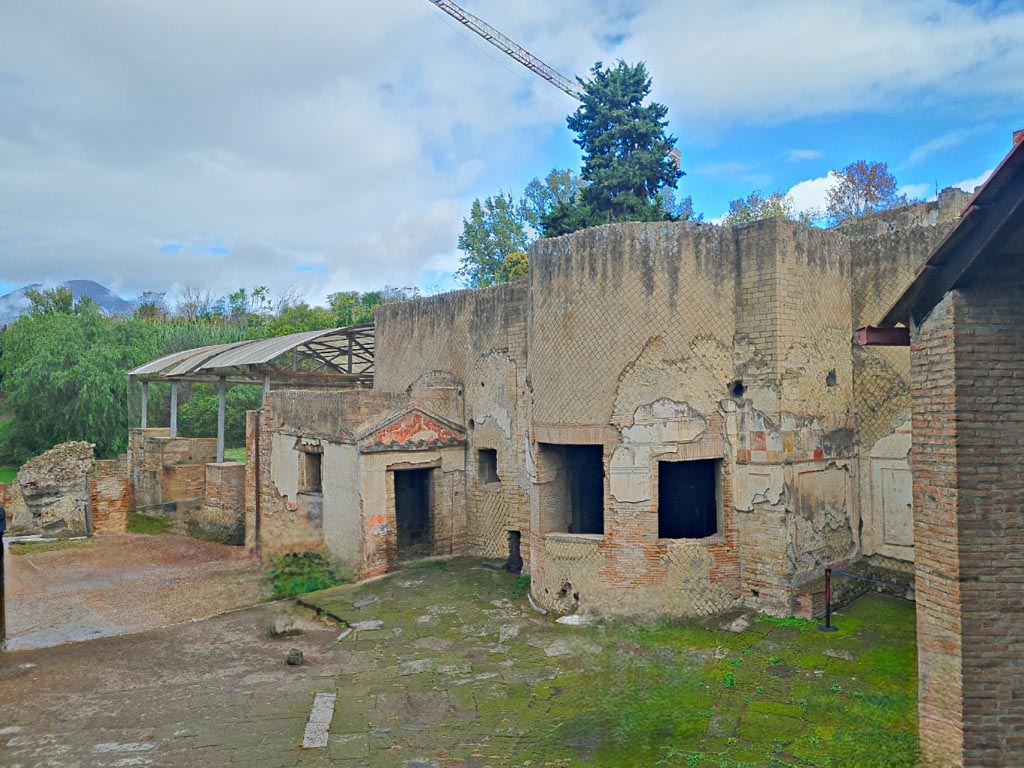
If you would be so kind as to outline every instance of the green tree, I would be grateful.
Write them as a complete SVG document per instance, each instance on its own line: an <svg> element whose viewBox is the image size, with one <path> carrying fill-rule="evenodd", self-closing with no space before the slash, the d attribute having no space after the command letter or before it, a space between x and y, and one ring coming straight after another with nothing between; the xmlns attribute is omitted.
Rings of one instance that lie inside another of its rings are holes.
<svg viewBox="0 0 1024 768"><path fill-rule="evenodd" d="M909 204L908 196L897 193L897 182L895 176L888 171L887 163L860 160L852 163L839 171L833 170L830 174L834 182L827 192L826 214L833 223L838 223L847 219L887 210Z"/></svg>
<svg viewBox="0 0 1024 768"><path fill-rule="evenodd" d="M798 219L792 199L781 192L775 192L766 197L760 190L754 190L744 199L733 200L729 204L729 210L722 222L727 225L733 225L774 218L792 220Z"/></svg>
<svg viewBox="0 0 1024 768"><path fill-rule="evenodd" d="M6 328L3 338L3 354L0 360L3 376L5 403L15 422L4 452L20 459L28 458L67 440L84 440L95 443L100 456L109 457L123 450L127 442L128 420L125 392L125 371L163 355L165 338L159 327L151 323L105 317L99 313L73 314L49 312L28 314Z"/></svg>
<svg viewBox="0 0 1024 768"><path fill-rule="evenodd" d="M87 296L76 296L71 288L64 286L59 286L55 288L43 290L29 289L25 291L25 296L30 302L29 313L35 315L48 315L52 314L77 315L100 314L102 310L95 301Z"/></svg>
<svg viewBox="0 0 1024 768"><path fill-rule="evenodd" d="M316 330L324 330L336 327L335 318L328 308L311 306L304 301L284 308L258 328L258 337L271 337Z"/></svg>
<svg viewBox="0 0 1024 768"><path fill-rule="evenodd" d="M529 257L527 253L521 252L516 252L506 255L503 266L503 277L505 281L511 280L528 275L529 267Z"/></svg>
<svg viewBox="0 0 1024 768"><path fill-rule="evenodd" d="M219 397L213 387L205 384L199 384L194 388L191 399L180 408L180 428L182 436L191 437L216 437L219 405ZM232 386L227 389L225 400L225 442L228 447L245 446L246 411L260 409L262 401L262 388L258 386Z"/></svg>
<svg viewBox="0 0 1024 768"><path fill-rule="evenodd" d="M656 102L644 103L650 92L651 80L643 61L632 66L621 60L614 67L604 68L599 61L592 67L590 80L577 79L583 88L582 104L567 120L568 127L578 135L574 142L583 149L584 161L581 177L584 184L578 202L560 203L543 222L546 236L565 234L585 226L620 221L658 221L672 218L665 208L663 192L666 188L674 189L683 174L670 155L677 139L667 133L667 106Z"/></svg>
<svg viewBox="0 0 1024 768"><path fill-rule="evenodd" d="M336 292L328 296L328 309L334 320L333 326L343 327L373 322L376 308L384 304L409 300L419 296L419 289L414 287L402 287L386 286L380 290L363 293L356 291Z"/></svg>
<svg viewBox="0 0 1024 768"><path fill-rule="evenodd" d="M475 288L484 287L505 281L504 266L506 257L512 253L525 251L529 247L530 240L523 211L514 202L511 194L500 192L497 196L487 198L482 202L478 199L473 202L468 219L463 219L463 231L458 240L458 247L466 254L461 260L461 266L457 274L465 285Z"/></svg>
<svg viewBox="0 0 1024 768"><path fill-rule="evenodd" d="M560 169L556 167L552 169L544 179L535 178L526 186L520 204L521 213L528 227L538 236L544 233L543 221L561 204L575 204L584 185L581 178L572 169Z"/></svg>

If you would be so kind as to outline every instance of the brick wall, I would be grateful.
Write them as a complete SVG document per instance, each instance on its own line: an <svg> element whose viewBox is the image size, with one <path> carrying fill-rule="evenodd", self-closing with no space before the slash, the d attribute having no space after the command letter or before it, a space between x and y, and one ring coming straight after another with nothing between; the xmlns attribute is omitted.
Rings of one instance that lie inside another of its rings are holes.
<svg viewBox="0 0 1024 768"><path fill-rule="evenodd" d="M926 765L1016 766L1023 743L1024 701L1019 695L1024 673L1024 615L1020 608L1024 590L1024 392L1020 382L1024 352L1024 271L1018 258L1004 257L987 265L982 277L970 288L948 294L923 324L913 344L915 553L917 570L920 735Z"/></svg>
<svg viewBox="0 0 1024 768"><path fill-rule="evenodd" d="M167 428L133 429L129 436L128 468L132 481L136 508L149 513L172 512L179 507L194 508L201 506L205 491L206 464L216 461L216 438L171 438Z"/></svg>
<svg viewBox="0 0 1024 768"><path fill-rule="evenodd" d="M271 557L283 553L299 551L322 551L324 547L322 519L308 514L309 510L300 508L297 491L299 452L290 449L296 436L282 434L271 404L272 397L263 409L247 416L247 453L246 502L246 546L252 549L258 545L261 557ZM280 480L293 475L295 482L291 495L284 495L274 477ZM288 443L289 451L277 451L278 464L274 465L275 430L277 440ZM258 487L260 512L257 524L255 510L255 496ZM255 419L259 420L258 430L253 429Z"/></svg>
<svg viewBox="0 0 1024 768"><path fill-rule="evenodd" d="M91 499L92 529L94 535L112 535L126 533L128 515L134 504L134 497L131 480L128 471L127 455L115 460L98 460L89 479Z"/></svg>
<svg viewBox="0 0 1024 768"><path fill-rule="evenodd" d="M186 529L189 534L197 538L226 544L239 545L244 544L244 505L246 466L235 462L205 464L204 498L201 507L187 514Z"/></svg>
<svg viewBox="0 0 1024 768"><path fill-rule="evenodd" d="M463 291L380 307L377 313L375 390L386 392L411 392L413 402L467 427L465 488L459 497L465 511L466 543L471 554L494 559L508 555L508 530L523 532L521 556L528 565L530 558L528 487L528 445L527 312L530 285L523 280L474 291ZM481 485L476 466L478 449L496 449L500 485ZM446 413L431 405L439 386L458 393L460 413Z"/></svg>

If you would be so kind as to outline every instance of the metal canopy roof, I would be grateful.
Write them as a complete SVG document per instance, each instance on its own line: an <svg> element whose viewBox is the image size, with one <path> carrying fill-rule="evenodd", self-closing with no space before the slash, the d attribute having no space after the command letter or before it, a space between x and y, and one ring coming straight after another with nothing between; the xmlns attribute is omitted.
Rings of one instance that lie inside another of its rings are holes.
<svg viewBox="0 0 1024 768"><path fill-rule="evenodd" d="M284 336L196 348L171 354L145 364L127 372L130 379L142 381L214 381L220 379L262 381L269 377L272 382L305 384L330 383L372 383L374 352L374 328L373 323L343 328L297 333Z"/></svg>

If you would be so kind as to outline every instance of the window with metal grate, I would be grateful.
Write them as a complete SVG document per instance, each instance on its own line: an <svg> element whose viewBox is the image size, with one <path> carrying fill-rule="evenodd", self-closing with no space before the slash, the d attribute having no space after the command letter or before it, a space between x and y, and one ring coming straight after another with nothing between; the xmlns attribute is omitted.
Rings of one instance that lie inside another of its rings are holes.
<svg viewBox="0 0 1024 768"><path fill-rule="evenodd" d="M718 529L718 460L711 459L679 462L659 462L658 496L658 512L659 538L705 538L716 534Z"/></svg>

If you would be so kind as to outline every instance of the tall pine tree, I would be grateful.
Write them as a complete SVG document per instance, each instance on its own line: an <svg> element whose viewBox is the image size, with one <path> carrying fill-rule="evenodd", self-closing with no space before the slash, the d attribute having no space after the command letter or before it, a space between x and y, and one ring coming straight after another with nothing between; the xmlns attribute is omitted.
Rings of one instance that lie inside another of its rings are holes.
<svg viewBox="0 0 1024 768"><path fill-rule="evenodd" d="M663 190L675 188L683 173L669 157L677 138L667 134L667 106L656 102L644 103L650 92L651 81L643 61L632 66L621 60L613 67L604 68L600 61L593 66L590 80L578 79L583 89L582 104L567 120L569 128L578 134L575 142L584 152L584 163L581 176L585 184L578 201L561 203L543 221L545 236L565 234L587 226L619 221L657 221L672 218L664 203Z"/></svg>

